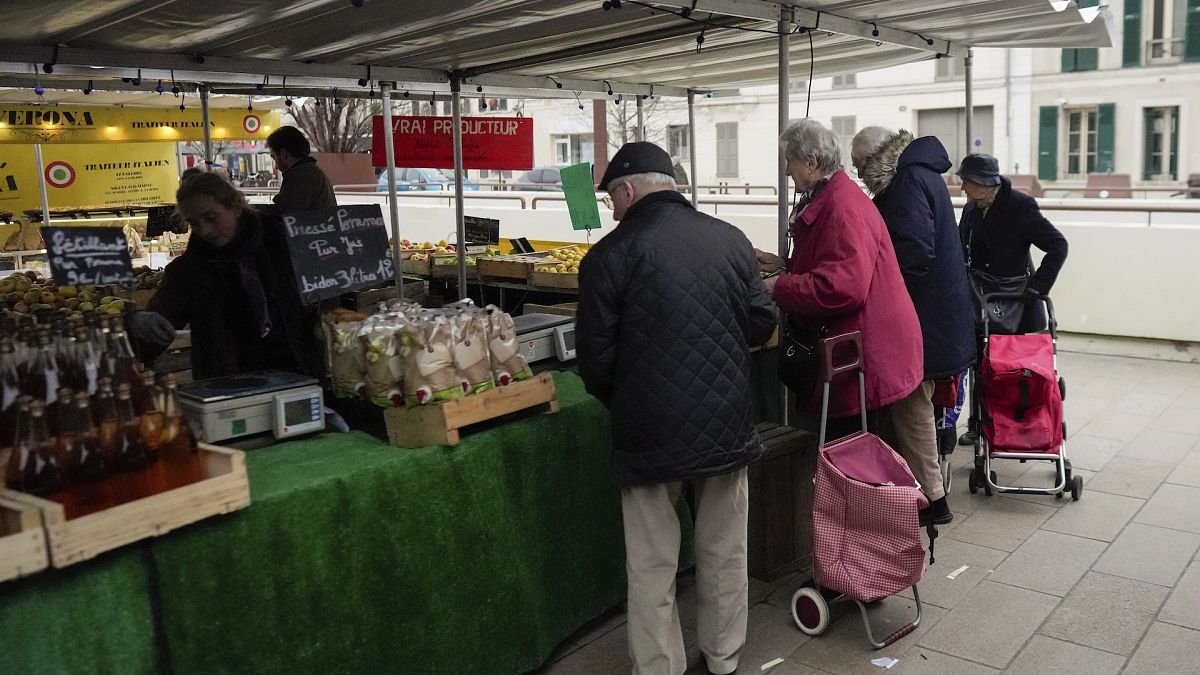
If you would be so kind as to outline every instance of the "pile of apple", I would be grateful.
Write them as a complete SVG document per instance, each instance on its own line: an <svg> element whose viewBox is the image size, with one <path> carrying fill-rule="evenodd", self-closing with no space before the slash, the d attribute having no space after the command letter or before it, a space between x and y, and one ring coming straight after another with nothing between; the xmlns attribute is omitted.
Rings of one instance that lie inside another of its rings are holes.
<svg viewBox="0 0 1200 675"><path fill-rule="evenodd" d="M0 281L0 295L8 310L25 314L31 314L44 310L52 310L65 314L81 316L91 312L104 312L110 314L124 313L126 302L113 296L101 296L101 292L94 286L76 286L58 285L52 280L39 277L34 271L22 273L14 273Z"/></svg>
<svg viewBox="0 0 1200 675"><path fill-rule="evenodd" d="M541 265L536 268L537 271L566 274L579 274L579 265L587 252L574 246L569 246L552 252L553 260L560 261L555 264L549 264Z"/></svg>
<svg viewBox="0 0 1200 675"><path fill-rule="evenodd" d="M412 242L407 239L402 239L400 245L400 250L405 251L409 250L422 251L426 253L443 254L456 252L456 247L445 240L441 240L435 244L427 241L419 243Z"/></svg>

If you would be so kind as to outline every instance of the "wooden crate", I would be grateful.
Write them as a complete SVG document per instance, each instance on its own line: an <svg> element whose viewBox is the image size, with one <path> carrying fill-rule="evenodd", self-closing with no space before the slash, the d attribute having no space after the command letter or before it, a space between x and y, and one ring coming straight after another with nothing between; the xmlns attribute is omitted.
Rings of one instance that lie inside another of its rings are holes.
<svg viewBox="0 0 1200 675"><path fill-rule="evenodd" d="M538 271L531 272L528 281L530 285L536 287L577 290L579 287L579 275L576 273L558 273Z"/></svg>
<svg viewBox="0 0 1200 675"><path fill-rule="evenodd" d="M450 401L411 408L386 408L384 414L390 443L397 447L421 447L433 445L456 445L460 439L459 429L467 426L530 408L541 407L544 412L554 413L559 410L553 378L550 373L543 373L533 378Z"/></svg>
<svg viewBox="0 0 1200 675"><path fill-rule="evenodd" d="M49 557L41 515L37 508L13 500L0 497L0 582L21 577L45 569L49 564Z"/></svg>
<svg viewBox="0 0 1200 675"><path fill-rule="evenodd" d="M408 257L403 257L401 261L401 271L405 274L411 274L429 278L431 274L432 257L426 257L419 260L414 259L410 256Z"/></svg>
<svg viewBox="0 0 1200 675"><path fill-rule="evenodd" d="M66 519L62 505L56 502L9 490L0 490L0 496L39 509L48 540L51 563L55 568L62 568L94 557L100 554L140 540L164 534L174 529L217 515L242 509L251 503L243 452L201 443L201 452L205 452L206 478L194 483L70 520Z"/></svg>
<svg viewBox="0 0 1200 675"><path fill-rule="evenodd" d="M480 277L512 279L527 281L537 265L546 264L554 260L549 252L511 255L499 256L480 256L477 261L478 273Z"/></svg>
<svg viewBox="0 0 1200 675"><path fill-rule="evenodd" d="M394 300L397 296L397 290L394 281L377 288L365 289L343 294L341 298L341 305L349 309L366 312L373 311L379 303ZM404 281L404 296L407 301L420 302L426 295L426 281L407 278Z"/></svg>
<svg viewBox="0 0 1200 675"><path fill-rule="evenodd" d="M573 318L577 316L579 303L574 302L570 303L563 303L552 305L546 305L531 303L524 303L522 312L526 314L540 313L547 314L566 316Z"/></svg>
<svg viewBox="0 0 1200 675"><path fill-rule="evenodd" d="M792 573L810 571L812 563L812 512L813 482L816 466L816 435L807 431L771 423L758 425L757 430L767 448L766 454L748 467L749 498L748 531L748 570L751 577L766 581L773 581Z"/></svg>
<svg viewBox="0 0 1200 675"><path fill-rule="evenodd" d="M457 253L451 253L449 254L436 254L431 257L431 277L437 279L457 279ZM475 266L470 265L466 267L466 272L468 280L473 280L478 278L478 262Z"/></svg>

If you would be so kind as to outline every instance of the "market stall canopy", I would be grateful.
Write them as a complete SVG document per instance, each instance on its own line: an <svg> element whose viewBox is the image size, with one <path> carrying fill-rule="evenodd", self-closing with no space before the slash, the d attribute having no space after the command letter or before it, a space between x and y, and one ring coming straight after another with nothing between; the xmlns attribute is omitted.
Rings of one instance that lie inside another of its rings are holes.
<svg viewBox="0 0 1200 675"><path fill-rule="evenodd" d="M614 1L586 0L406 0L402 2L330 0L226 0L202 3L173 0L111 0L87 3L64 0L6 0L0 4L0 70L29 73L32 64L51 63L78 76L129 77L140 67L145 79L167 77L232 85L278 85L285 74L293 87L344 87L353 82L395 81L401 90L445 92L452 73L495 94L543 89L551 93L646 93L652 84L661 95L775 82L780 8L788 15L794 68L808 65L811 38L815 77L856 72L946 55L964 56L968 47L1112 47L1114 24L1107 7L1081 9L1071 0L806 0L778 3L761 0Z"/></svg>

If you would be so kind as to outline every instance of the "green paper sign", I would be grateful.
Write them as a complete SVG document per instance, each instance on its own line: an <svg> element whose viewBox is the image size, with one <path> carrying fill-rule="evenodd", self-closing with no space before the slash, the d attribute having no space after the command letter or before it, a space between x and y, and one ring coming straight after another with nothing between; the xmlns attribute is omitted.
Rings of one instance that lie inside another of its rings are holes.
<svg viewBox="0 0 1200 675"><path fill-rule="evenodd" d="M583 230L600 229L601 223L595 193L595 187L592 175L592 168L590 163L583 163L560 169L560 177L572 224L574 230Z"/></svg>

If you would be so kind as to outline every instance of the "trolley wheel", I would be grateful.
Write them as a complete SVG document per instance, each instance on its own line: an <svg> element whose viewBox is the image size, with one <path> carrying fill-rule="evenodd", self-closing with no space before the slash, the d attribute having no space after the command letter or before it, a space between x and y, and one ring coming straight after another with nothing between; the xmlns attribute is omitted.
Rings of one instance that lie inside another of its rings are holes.
<svg viewBox="0 0 1200 675"><path fill-rule="evenodd" d="M792 599L792 614L795 622L801 631L808 635L814 636L819 635L827 629L830 621L830 612L828 603L816 588L808 587L802 587L795 592Z"/></svg>
<svg viewBox="0 0 1200 675"><path fill-rule="evenodd" d="M1066 390L1065 379L1062 377L1058 377L1058 384L1060 391L1060 395L1061 399L1065 401L1066 397Z"/></svg>
<svg viewBox="0 0 1200 675"><path fill-rule="evenodd" d="M991 485L997 483L997 475L995 471L991 471L989 474L990 478L990 482L984 481L983 485L985 493L989 497L993 495L993 490Z"/></svg>
<svg viewBox="0 0 1200 675"><path fill-rule="evenodd" d="M1073 501L1079 501L1083 488L1083 480L1081 476L1075 476L1072 480L1070 486L1071 495Z"/></svg>
<svg viewBox="0 0 1200 675"><path fill-rule="evenodd" d="M975 495L978 491L980 483L980 474L979 469L973 468L970 475L968 483L969 492Z"/></svg>

